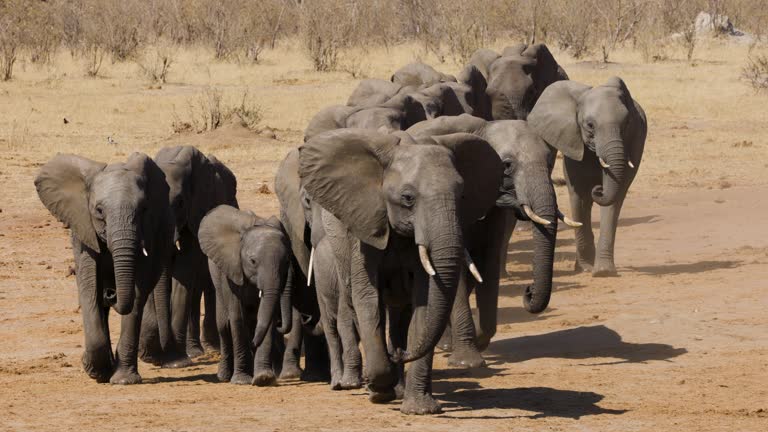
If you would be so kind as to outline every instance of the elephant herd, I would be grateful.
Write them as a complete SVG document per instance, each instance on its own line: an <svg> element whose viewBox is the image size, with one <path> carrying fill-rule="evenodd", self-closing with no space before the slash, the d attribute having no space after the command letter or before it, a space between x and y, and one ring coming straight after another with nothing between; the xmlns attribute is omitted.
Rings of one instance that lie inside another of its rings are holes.
<svg viewBox="0 0 768 432"><path fill-rule="evenodd" d="M525 309L536 314L546 309L552 292L553 264L559 220L576 229L576 270L590 271L594 277L616 275L613 254L619 211L641 161L647 129L646 115L619 77L594 87L571 81L544 44L506 47L501 54L480 48L456 77L421 63L412 63L396 71L389 80L363 79L344 104L323 108L309 121L302 145L289 151L278 167L274 183L281 214L265 218L238 207L236 177L221 161L190 146L162 148L154 158L135 152L125 162L105 164L74 155L58 154L41 168L35 183L41 201L52 214L70 228L85 336L84 369L93 380L118 384L139 384L138 359L165 367L184 367L205 351L219 351L218 379L236 384L274 385L278 379L328 379L333 390L366 387L371 401L378 404L401 398L403 414L433 414L442 411L430 388L435 347L450 351L449 364L456 367L479 367L496 329L500 277L504 274L508 244L517 221L532 221L533 280L522 295ZM564 157L564 173L570 197L570 219L558 206L551 175L558 150ZM109 309L121 315L120 338L113 353L108 325ZM601 207L600 235L596 246L590 224L593 202ZM468 297L475 292L478 319L473 318ZM298 366L302 351L305 357L303 370ZM201 298L205 311L201 326Z"/></svg>

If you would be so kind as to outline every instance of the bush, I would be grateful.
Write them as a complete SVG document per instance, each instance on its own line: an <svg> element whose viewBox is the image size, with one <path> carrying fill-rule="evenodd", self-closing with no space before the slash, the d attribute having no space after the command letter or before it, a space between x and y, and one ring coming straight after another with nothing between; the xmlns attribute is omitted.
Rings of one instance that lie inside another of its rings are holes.
<svg viewBox="0 0 768 432"><path fill-rule="evenodd" d="M742 70L742 78L757 92L765 91L768 90L768 56L764 55L757 55L749 57L747 64Z"/></svg>
<svg viewBox="0 0 768 432"><path fill-rule="evenodd" d="M247 90L232 104L227 103L221 90L216 88L207 88L198 96L188 101L188 120L181 120L174 111L172 129L177 133L187 131L192 131L200 133L217 129L229 122L234 121L242 126L251 130L257 130L262 117L261 110Z"/></svg>
<svg viewBox="0 0 768 432"><path fill-rule="evenodd" d="M174 54L179 47L171 42L160 40L151 47L147 47L139 57L136 62L143 76L153 82L162 84L166 82L169 71L174 61Z"/></svg>
<svg viewBox="0 0 768 432"><path fill-rule="evenodd" d="M28 21L29 17L27 5L21 0L6 0L0 4L0 79L7 81L11 79L13 75L13 69L19 53L28 43Z"/></svg>

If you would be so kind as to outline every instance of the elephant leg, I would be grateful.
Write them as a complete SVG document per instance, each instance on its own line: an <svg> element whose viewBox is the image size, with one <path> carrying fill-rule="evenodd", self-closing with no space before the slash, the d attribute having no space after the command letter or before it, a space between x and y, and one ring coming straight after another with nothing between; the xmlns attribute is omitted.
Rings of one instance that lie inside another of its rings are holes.
<svg viewBox="0 0 768 432"><path fill-rule="evenodd" d="M206 274L206 278L200 278L203 284L202 291L205 314L203 318L202 331L202 345L205 350L214 352L219 351L219 340L216 322L216 299L215 290L210 278L210 274Z"/></svg>
<svg viewBox="0 0 768 432"><path fill-rule="evenodd" d="M186 351L190 359L201 356L205 353L200 338L201 302L203 291L202 292L203 285L202 281L197 280L192 285L192 289L190 293L190 300L189 317L187 322L186 341ZM197 276L201 276L198 272Z"/></svg>
<svg viewBox="0 0 768 432"><path fill-rule="evenodd" d="M110 384L119 384L124 385L141 383L141 377L138 372L138 344L144 307L148 297L151 293L149 289L145 289L136 287L136 291L133 309L130 313L121 317L121 328L115 358L116 367L110 379Z"/></svg>
<svg viewBox="0 0 768 432"><path fill-rule="evenodd" d="M341 340L343 352L343 364L344 370L341 383L342 389L354 389L361 388L363 383L362 376L362 356L359 348L360 338L356 326L356 318L352 303L350 287L340 282L340 290L337 325L338 330Z"/></svg>
<svg viewBox="0 0 768 432"><path fill-rule="evenodd" d="M362 344L365 351L366 364L365 369L368 381L369 399L374 403L384 403L393 400L396 396L394 388L397 383L397 374L390 360L386 347L384 309L378 287L378 269L380 257L373 256L379 251L374 251L358 241L353 243L352 252L350 278L352 289L353 305L358 321ZM366 251L361 250L366 247Z"/></svg>
<svg viewBox="0 0 768 432"><path fill-rule="evenodd" d="M477 335L475 345L480 352L486 349L496 332L497 326L498 301L499 295L499 269L502 264L499 260L498 250L504 247L501 236L507 223L507 215L505 210L499 209L494 209L487 215L485 220L487 228L484 238L480 238L484 246L478 252L472 251L477 254L475 258L484 283L478 284L475 290L478 314L478 322L475 328ZM471 285L467 285L468 293L476 283L473 278Z"/></svg>
<svg viewBox="0 0 768 432"><path fill-rule="evenodd" d="M157 319L155 300L153 295L150 295L145 306L143 313L139 344L139 359L144 362L157 366L159 366L163 363L162 359L163 355Z"/></svg>
<svg viewBox="0 0 768 432"><path fill-rule="evenodd" d="M234 359L232 333L230 329L229 312L227 307L228 301L224 297L223 293L217 290L216 294L218 298L216 304L217 310L216 317L218 330L220 341L220 358L218 368L217 377L220 382L229 382L232 377L234 368Z"/></svg>
<svg viewBox="0 0 768 432"><path fill-rule="evenodd" d="M274 331L274 323L270 323L270 327L260 346L256 350L254 357L252 384L260 387L277 385L277 379L274 370L272 360L272 355Z"/></svg>
<svg viewBox="0 0 768 432"><path fill-rule="evenodd" d="M506 265L508 256L509 244L515 228L517 220L513 212L509 210L503 211L505 220L503 237L502 238L502 246L499 251L500 255L499 261L500 265L500 277L510 277L506 269Z"/></svg>
<svg viewBox="0 0 768 432"><path fill-rule="evenodd" d="M74 239L73 246L75 253L77 285L85 339L85 348L82 358L83 367L88 376L100 383L108 382L112 374L114 359L111 347L108 320L109 308L102 306L103 289L99 289L100 281L97 280L97 266L96 262L97 256L91 251L80 250L81 246L78 241Z"/></svg>
<svg viewBox="0 0 768 432"><path fill-rule="evenodd" d="M315 335L307 333L303 335L303 343L305 358L304 370L301 377L302 381L317 382L330 382L330 360L326 341L324 335Z"/></svg>
<svg viewBox="0 0 768 432"><path fill-rule="evenodd" d="M292 330L287 336L287 340L284 355L283 353L282 366L280 376L280 380L285 380L300 379L302 372L300 365L301 348L303 332L302 330L301 315L297 309L293 307L292 316Z"/></svg>
<svg viewBox="0 0 768 432"><path fill-rule="evenodd" d="M591 211L593 202L591 196L591 185L584 176L578 173L585 170L583 164L565 158L564 163L564 174L568 188L570 205L573 219L578 222L582 223L582 227L575 227L576 253L575 271L592 271L595 258L595 241L591 225Z"/></svg>
<svg viewBox="0 0 768 432"><path fill-rule="evenodd" d="M405 392L401 408L401 412L405 414L416 414L418 415L442 413L441 405L434 398L432 394L432 367L434 352L432 351L423 357L409 364L407 376ZM416 343L417 335L423 332L422 327L426 325L426 300L420 306L416 307L409 328L409 333L408 338L411 343Z"/></svg>
<svg viewBox="0 0 768 432"><path fill-rule="evenodd" d="M467 272L463 271L458 285L451 316L452 328L453 351L448 359L449 366L460 368L474 368L484 366L485 362L476 345L476 333L470 306L468 290Z"/></svg>
<svg viewBox="0 0 768 432"><path fill-rule="evenodd" d="M252 363L251 342L247 326L244 308L240 300L236 296L232 295L229 300L229 324L232 337L233 353L233 373L230 382L234 384L243 385L250 385L253 379L252 375Z"/></svg>
<svg viewBox="0 0 768 432"><path fill-rule="evenodd" d="M447 352L453 352L453 342L452 338L453 332L452 328L453 326L450 321L446 326L446 328L438 343L437 347L441 349L442 351Z"/></svg>
<svg viewBox="0 0 768 432"><path fill-rule="evenodd" d="M624 198L623 196L617 199L613 205L600 208L601 215L600 224L600 234L597 249L596 257L592 275L595 277L608 277L617 275L614 259L614 255L615 237L620 213Z"/></svg>
<svg viewBox="0 0 768 432"><path fill-rule="evenodd" d="M174 261L173 277L171 283L171 324L173 335L177 350L184 353L189 354L186 350L187 344L187 330L189 319L189 314L192 304L190 292L193 288L190 281L194 279L193 267L185 257L181 255Z"/></svg>
<svg viewBox="0 0 768 432"><path fill-rule="evenodd" d="M407 349L408 331L412 314L411 306L404 307L392 307L388 308L388 312L389 334L393 352L398 349L405 351ZM395 388L397 399L402 399L404 396L406 383L405 380L405 369L403 364L396 365L398 376L398 382Z"/></svg>
<svg viewBox="0 0 768 432"><path fill-rule="evenodd" d="M314 274L321 319L329 353L330 360L331 386L331 390L342 390L341 383L343 371L342 346L338 330L337 311L337 307L339 303L337 278L333 269L333 264L323 259L323 255L318 248L315 255L317 264Z"/></svg>

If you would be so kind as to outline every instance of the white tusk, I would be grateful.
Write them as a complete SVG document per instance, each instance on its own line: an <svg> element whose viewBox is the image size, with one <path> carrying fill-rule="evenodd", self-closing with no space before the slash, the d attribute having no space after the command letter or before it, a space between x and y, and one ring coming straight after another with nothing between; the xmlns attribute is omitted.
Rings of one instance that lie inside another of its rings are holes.
<svg viewBox="0 0 768 432"><path fill-rule="evenodd" d="M142 248L142 252L145 257L148 256L147 250L143 247Z"/></svg>
<svg viewBox="0 0 768 432"><path fill-rule="evenodd" d="M311 283L312 276L313 270L313 264L315 247L312 247L309 260L307 279L307 286L309 287Z"/></svg>
<svg viewBox="0 0 768 432"><path fill-rule="evenodd" d="M557 210L557 214L558 218L564 222L567 225L571 227L579 227L583 226L583 224L579 222L574 221L566 216L559 210Z"/></svg>
<svg viewBox="0 0 768 432"><path fill-rule="evenodd" d="M606 168L606 169L610 167L611 166L607 163L601 158L599 158L599 161L602 168Z"/></svg>
<svg viewBox="0 0 768 432"><path fill-rule="evenodd" d="M523 209L528 217L534 222L545 226L551 224L551 222L539 216L535 213L533 211L528 205L522 205Z"/></svg>
<svg viewBox="0 0 768 432"><path fill-rule="evenodd" d="M435 276L436 273L429 260L428 253L426 247L422 245L418 245L419 257L422 265L424 269L429 276Z"/></svg>
<svg viewBox="0 0 768 432"><path fill-rule="evenodd" d="M262 298L263 294L263 290L259 289L258 294L258 298Z"/></svg>
<svg viewBox="0 0 768 432"><path fill-rule="evenodd" d="M175 245L177 250L179 251L181 250L180 241L178 240L176 240Z"/></svg>
<svg viewBox="0 0 768 432"><path fill-rule="evenodd" d="M477 282L482 283L483 283L483 280L475 264L472 259L470 254L468 250L465 249L465 258L467 262L470 272Z"/></svg>
<svg viewBox="0 0 768 432"><path fill-rule="evenodd" d="M634 169L635 167L635 166L630 159L629 161L628 159L628 165L629 167Z"/></svg>

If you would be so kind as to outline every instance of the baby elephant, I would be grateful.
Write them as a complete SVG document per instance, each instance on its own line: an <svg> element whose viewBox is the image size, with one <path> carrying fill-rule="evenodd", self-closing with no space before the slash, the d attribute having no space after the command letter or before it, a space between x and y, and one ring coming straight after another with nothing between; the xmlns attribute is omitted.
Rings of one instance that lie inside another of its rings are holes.
<svg viewBox="0 0 768 432"><path fill-rule="evenodd" d="M251 212L243 211L227 205L220 205L209 212L201 222L198 234L201 248L208 258L210 273L216 292L216 315L221 347L221 357L217 375L220 381L229 381L234 384L275 385L277 380L271 362L272 336L278 303L280 304L282 326L277 331L283 334L290 332L292 279L290 260L290 246L281 224L277 218L264 219Z"/></svg>

